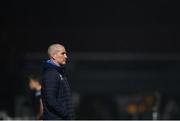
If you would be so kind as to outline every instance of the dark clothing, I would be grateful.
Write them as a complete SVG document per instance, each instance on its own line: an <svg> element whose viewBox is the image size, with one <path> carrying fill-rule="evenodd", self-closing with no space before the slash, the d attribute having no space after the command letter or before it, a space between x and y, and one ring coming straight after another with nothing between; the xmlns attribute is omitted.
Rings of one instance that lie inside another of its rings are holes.
<svg viewBox="0 0 180 121"><path fill-rule="evenodd" d="M31 105L34 118L35 116L36 118L38 113L39 115L39 112L40 108L39 110L40 105L41 91L39 91L33 90L31 95L32 101L32 105Z"/></svg>
<svg viewBox="0 0 180 121"><path fill-rule="evenodd" d="M36 112L35 110L36 116L38 116L36 115L40 113L40 104L41 94L41 90L39 90L34 92L36 93L34 94L35 98L35 105L34 103L36 110L35 108Z"/></svg>
<svg viewBox="0 0 180 121"><path fill-rule="evenodd" d="M61 119L66 120L66 119L70 120L73 119L74 113L72 104L72 100L71 93L69 85L65 76L65 69L62 67L56 66L55 64L51 63L48 61L47 60L44 64L43 76L42 81L42 100L44 109L43 112L43 119L48 120L56 120Z"/></svg>

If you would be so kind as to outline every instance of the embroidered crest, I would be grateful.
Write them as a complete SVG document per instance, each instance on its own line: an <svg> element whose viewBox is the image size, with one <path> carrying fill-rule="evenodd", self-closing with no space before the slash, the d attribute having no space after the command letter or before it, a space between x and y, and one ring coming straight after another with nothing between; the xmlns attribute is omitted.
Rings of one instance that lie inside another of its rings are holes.
<svg viewBox="0 0 180 121"><path fill-rule="evenodd" d="M61 79L62 81L63 79L63 78L61 74L59 74L59 75Z"/></svg>

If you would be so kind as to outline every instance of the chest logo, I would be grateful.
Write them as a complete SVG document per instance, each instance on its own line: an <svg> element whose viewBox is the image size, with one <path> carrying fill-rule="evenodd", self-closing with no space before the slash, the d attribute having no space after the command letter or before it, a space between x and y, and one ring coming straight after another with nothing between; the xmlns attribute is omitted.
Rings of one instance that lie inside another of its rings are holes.
<svg viewBox="0 0 180 121"><path fill-rule="evenodd" d="M63 78L61 74L59 74L59 75L61 79L62 81L63 79Z"/></svg>

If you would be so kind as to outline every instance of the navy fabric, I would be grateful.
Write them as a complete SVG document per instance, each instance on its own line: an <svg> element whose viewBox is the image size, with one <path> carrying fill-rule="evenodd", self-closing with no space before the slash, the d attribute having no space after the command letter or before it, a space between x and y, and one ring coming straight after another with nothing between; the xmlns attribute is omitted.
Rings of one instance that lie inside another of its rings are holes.
<svg viewBox="0 0 180 121"><path fill-rule="evenodd" d="M70 87L65 76L65 68L61 66L56 66L56 65L49 62L50 61L45 61L43 65L43 77L41 82L42 84L42 98L44 110L42 119L43 118L45 120L60 120L58 119L67 120L65 119L69 120L73 119L74 115L74 113L72 103L72 98L71 94Z"/></svg>

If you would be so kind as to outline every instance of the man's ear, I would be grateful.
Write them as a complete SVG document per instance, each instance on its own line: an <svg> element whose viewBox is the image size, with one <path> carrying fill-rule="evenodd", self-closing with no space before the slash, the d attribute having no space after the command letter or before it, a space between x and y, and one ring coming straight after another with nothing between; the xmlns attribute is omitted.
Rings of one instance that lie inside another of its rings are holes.
<svg viewBox="0 0 180 121"><path fill-rule="evenodd" d="M55 60L56 56L56 54L55 54L50 57L54 60Z"/></svg>

